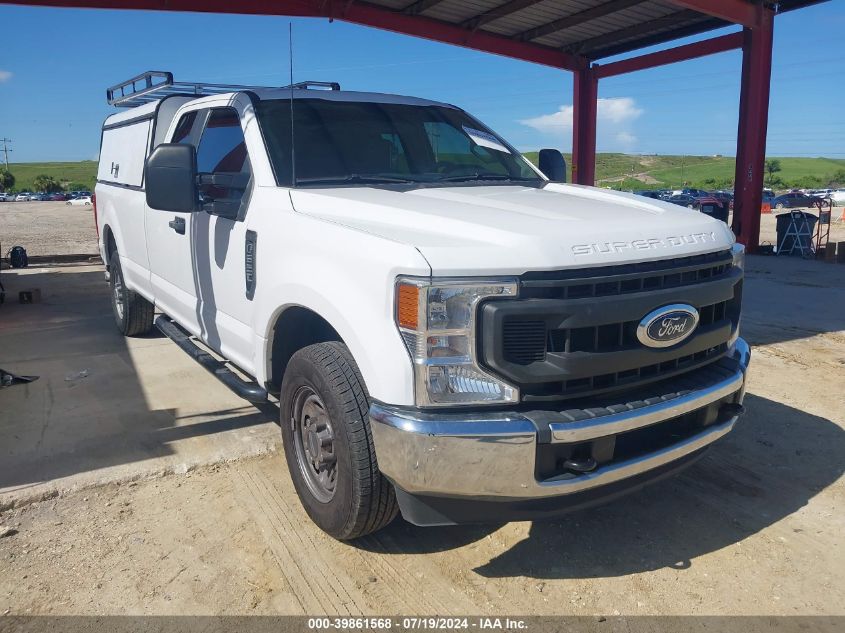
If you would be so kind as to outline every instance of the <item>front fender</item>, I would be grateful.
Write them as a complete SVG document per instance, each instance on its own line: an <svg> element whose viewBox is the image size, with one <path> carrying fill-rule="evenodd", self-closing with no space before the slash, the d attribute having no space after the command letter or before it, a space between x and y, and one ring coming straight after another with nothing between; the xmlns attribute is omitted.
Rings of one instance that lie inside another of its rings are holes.
<svg viewBox="0 0 845 633"><path fill-rule="evenodd" d="M269 376L273 329L280 314L286 309L297 306L311 310L329 323L338 333L356 360L371 396L385 403L410 406L414 404L413 369L409 355L394 321L394 286L397 275L430 275L428 264L415 248L305 216L295 215L291 218L297 228L287 233L290 237L277 249L257 247L258 275L254 329L257 335L255 355L256 378L263 384ZM269 271L279 272L268 282Z"/></svg>

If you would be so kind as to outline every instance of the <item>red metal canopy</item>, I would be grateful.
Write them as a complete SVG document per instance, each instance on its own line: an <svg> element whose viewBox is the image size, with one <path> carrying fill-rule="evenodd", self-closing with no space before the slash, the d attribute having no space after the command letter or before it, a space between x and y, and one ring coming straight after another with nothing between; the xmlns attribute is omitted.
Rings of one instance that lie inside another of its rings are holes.
<svg viewBox="0 0 845 633"><path fill-rule="evenodd" d="M734 233L753 252L758 243L768 109L774 13L806 7L826 0L601 0L317 0L123 0L119 4L102 0L0 0L0 4L85 8L126 9L296 16L335 19L407 34L575 72L573 155L573 181L583 184L594 184L598 82L602 78L740 48L743 55L735 182ZM594 61L735 24L742 29L729 35L603 65Z"/></svg>

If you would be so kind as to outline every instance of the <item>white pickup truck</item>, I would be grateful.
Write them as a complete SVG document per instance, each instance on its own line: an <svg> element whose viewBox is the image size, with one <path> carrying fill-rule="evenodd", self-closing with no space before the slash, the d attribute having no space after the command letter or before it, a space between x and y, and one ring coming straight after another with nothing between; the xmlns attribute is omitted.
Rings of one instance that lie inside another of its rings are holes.
<svg viewBox="0 0 845 633"><path fill-rule="evenodd" d="M101 253L106 265L117 326L127 337L146 333L154 324L232 389L252 402L278 399L287 466L303 506L317 525L336 538L349 539L380 529L400 513L411 523L427 525L540 518L603 501L675 472L695 460L709 445L730 431L741 413L750 347L738 336L745 253L725 224L696 211L653 199L565 183L565 165L559 151L543 149L538 170L502 138L456 106L403 96L341 91L336 84L303 84L277 89L174 82L171 73L149 72L108 90L109 102L127 108L107 118L103 128L95 206Z"/></svg>

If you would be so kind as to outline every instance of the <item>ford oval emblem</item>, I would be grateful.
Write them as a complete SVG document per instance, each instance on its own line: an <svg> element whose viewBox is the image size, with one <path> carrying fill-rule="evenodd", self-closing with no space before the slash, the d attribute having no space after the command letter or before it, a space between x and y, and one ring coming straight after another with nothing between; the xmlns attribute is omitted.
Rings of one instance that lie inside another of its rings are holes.
<svg viewBox="0 0 845 633"><path fill-rule="evenodd" d="M689 337L695 329L699 321L699 314L695 307L685 304L673 304L655 310L645 316L638 325L637 332L637 339L646 346L658 348L668 347L679 343Z"/></svg>

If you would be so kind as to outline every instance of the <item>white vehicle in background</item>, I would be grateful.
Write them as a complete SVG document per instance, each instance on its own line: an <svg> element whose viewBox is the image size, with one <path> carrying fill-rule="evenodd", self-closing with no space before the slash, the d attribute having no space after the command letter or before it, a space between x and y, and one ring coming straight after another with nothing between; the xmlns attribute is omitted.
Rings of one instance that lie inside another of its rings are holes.
<svg viewBox="0 0 845 633"><path fill-rule="evenodd" d="M1 193L0 191L0 202L9 202L14 201L15 196L13 194Z"/></svg>
<svg viewBox="0 0 845 633"><path fill-rule="evenodd" d="M338 539L354 538L383 528L398 512L418 526L540 518L605 500L675 472L696 460L714 441L730 432L741 413L750 350L738 334L745 255L727 225L700 212L640 196L566 184L564 159L558 150L541 150L539 171L492 130L456 106L411 97L341 91L339 85L313 82L282 88L175 83L170 73L149 72L108 90L109 102L125 108L104 121L95 198L100 251L108 271L115 322L122 333L134 337L157 327L234 391L254 403L278 398L287 466L303 507L318 526Z"/></svg>
<svg viewBox="0 0 845 633"><path fill-rule="evenodd" d="M841 206L845 205L845 188L841 188L832 191L831 195L831 199L836 206Z"/></svg>
<svg viewBox="0 0 845 633"><path fill-rule="evenodd" d="M31 197L33 194L30 192L22 192L18 194L17 195L14 199L16 202L20 202L29 201Z"/></svg>
<svg viewBox="0 0 845 633"><path fill-rule="evenodd" d="M83 196L81 197L73 198L66 201L66 205L79 206L90 206L92 203L92 198L89 196Z"/></svg>

